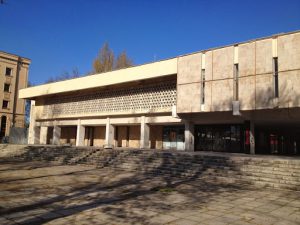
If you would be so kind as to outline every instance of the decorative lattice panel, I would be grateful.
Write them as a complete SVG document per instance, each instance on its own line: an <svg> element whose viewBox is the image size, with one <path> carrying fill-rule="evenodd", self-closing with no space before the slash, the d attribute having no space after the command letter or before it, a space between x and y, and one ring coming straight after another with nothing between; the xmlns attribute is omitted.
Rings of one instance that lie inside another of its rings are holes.
<svg viewBox="0 0 300 225"><path fill-rule="evenodd" d="M61 97L54 97L46 99L43 111L43 117L55 117L63 115L93 114L101 113L101 114L133 112L152 112L171 111L171 107L176 104L176 81L167 81L163 83L152 84L135 87L124 88L120 89L115 89L96 91L92 93L86 94Z"/></svg>

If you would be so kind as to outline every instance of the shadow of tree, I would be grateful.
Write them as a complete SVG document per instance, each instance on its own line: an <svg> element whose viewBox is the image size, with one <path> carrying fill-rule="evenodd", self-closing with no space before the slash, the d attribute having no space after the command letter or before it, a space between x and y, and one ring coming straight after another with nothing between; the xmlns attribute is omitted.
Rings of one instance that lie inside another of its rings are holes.
<svg viewBox="0 0 300 225"><path fill-rule="evenodd" d="M22 224L40 224L60 218L64 218L68 217L70 221L75 223L78 219L77 215L95 210L100 211L101 215L112 218L117 223L140 223L147 224L153 219L154 215L164 212L187 210L188 209L193 210L189 206L200 205L208 201L212 197L225 192L235 192L246 187L240 183L223 182L208 177L214 172L219 172L228 167L233 169L234 165L227 159L222 157L215 158L170 152L163 152L132 150L120 150L119 154L113 154L115 157L102 168L97 169L99 173L107 175L110 179L103 179L98 177L97 179L79 186L76 182L68 184L72 188L67 192L63 192L51 198L47 198L33 203L11 208L0 210L2 216L20 212L28 212L42 208L48 208L47 212L37 215L36 222L31 219L22 221ZM79 174L69 173L64 176L89 176L88 170ZM84 218L84 220L92 219L97 215L92 215ZM130 160L132 162L131 167L127 167ZM219 159L220 168L216 167ZM126 177L121 175L126 173Z"/></svg>

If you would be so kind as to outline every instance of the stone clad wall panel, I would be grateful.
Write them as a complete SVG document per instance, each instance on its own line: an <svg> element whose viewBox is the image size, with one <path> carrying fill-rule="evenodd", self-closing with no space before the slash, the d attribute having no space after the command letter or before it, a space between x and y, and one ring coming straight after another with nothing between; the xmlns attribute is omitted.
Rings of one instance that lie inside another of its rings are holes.
<svg viewBox="0 0 300 225"><path fill-rule="evenodd" d="M179 57L178 62L178 68L177 83L180 84L191 83L196 82L200 82L200 78L201 78L200 74L201 70L201 53L197 53L197 54L188 55L188 56Z"/></svg>
<svg viewBox="0 0 300 225"><path fill-rule="evenodd" d="M227 79L225 80L213 81L212 84L212 111L227 111L232 110L233 84L233 80L231 79Z"/></svg>
<svg viewBox="0 0 300 225"><path fill-rule="evenodd" d="M271 74L264 74L266 75L262 75L256 76L256 109L260 109L273 108L274 91L273 84L273 75Z"/></svg>
<svg viewBox="0 0 300 225"><path fill-rule="evenodd" d="M272 39L264 39L266 40L262 40L256 41L256 75L271 73L272 73L273 69L273 64L272 57L273 59L272 52Z"/></svg>
<svg viewBox="0 0 300 225"><path fill-rule="evenodd" d="M200 83L192 83L190 84L178 85L178 92L177 111L178 113L191 112L199 112L200 110Z"/></svg>
<svg viewBox="0 0 300 225"><path fill-rule="evenodd" d="M278 37L278 55L279 71L295 70L299 70L300 68L300 33L299 33L294 34L281 36Z"/></svg>
<svg viewBox="0 0 300 225"><path fill-rule="evenodd" d="M213 51L213 80L224 79L233 78L233 67L234 47L232 46L228 47L219 49Z"/></svg>
<svg viewBox="0 0 300 225"><path fill-rule="evenodd" d="M255 75L255 42L251 42L251 43L242 44L238 46L238 51L239 55L238 59L239 69L239 76L241 77Z"/></svg>

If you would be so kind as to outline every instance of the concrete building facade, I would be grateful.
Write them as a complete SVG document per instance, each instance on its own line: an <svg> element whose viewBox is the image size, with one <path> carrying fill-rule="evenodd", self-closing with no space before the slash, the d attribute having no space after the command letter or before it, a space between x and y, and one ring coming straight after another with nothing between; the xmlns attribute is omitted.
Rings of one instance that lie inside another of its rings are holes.
<svg viewBox="0 0 300 225"><path fill-rule="evenodd" d="M222 47L202 51L170 59L110 72L33 87L20 90L20 98L32 100L31 118L29 138L29 144L70 144L80 146L95 146L141 148L172 149L190 151L214 151L277 154L300 154L300 30Z"/></svg>
<svg viewBox="0 0 300 225"><path fill-rule="evenodd" d="M28 72L29 66L31 61L29 59L12 54L0 51L0 105L1 109L0 114L1 119L0 124L0 140L5 136L9 136L10 128L13 127L19 127L23 128L25 125L25 100L18 97L18 91L27 87L28 76Z"/></svg>

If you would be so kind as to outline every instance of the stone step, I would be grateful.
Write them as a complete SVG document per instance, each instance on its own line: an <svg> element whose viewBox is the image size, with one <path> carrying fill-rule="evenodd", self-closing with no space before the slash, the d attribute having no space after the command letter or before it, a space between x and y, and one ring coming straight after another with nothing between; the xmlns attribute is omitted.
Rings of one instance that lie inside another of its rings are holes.
<svg viewBox="0 0 300 225"><path fill-rule="evenodd" d="M179 176L188 179L199 179L211 182L242 183L266 187L279 188L294 190L300 190L300 160L282 158L278 158L255 156L237 156L233 154L223 155L181 153L177 152L172 152L133 150L124 150L120 149L110 150L94 148L79 148L52 146L47 147L39 146L30 146L21 148L20 146L8 147L10 146L0 146L0 158L12 159L18 161L49 161L62 164L92 164L102 168L117 170L133 171L137 173L153 174L161 176Z"/></svg>

